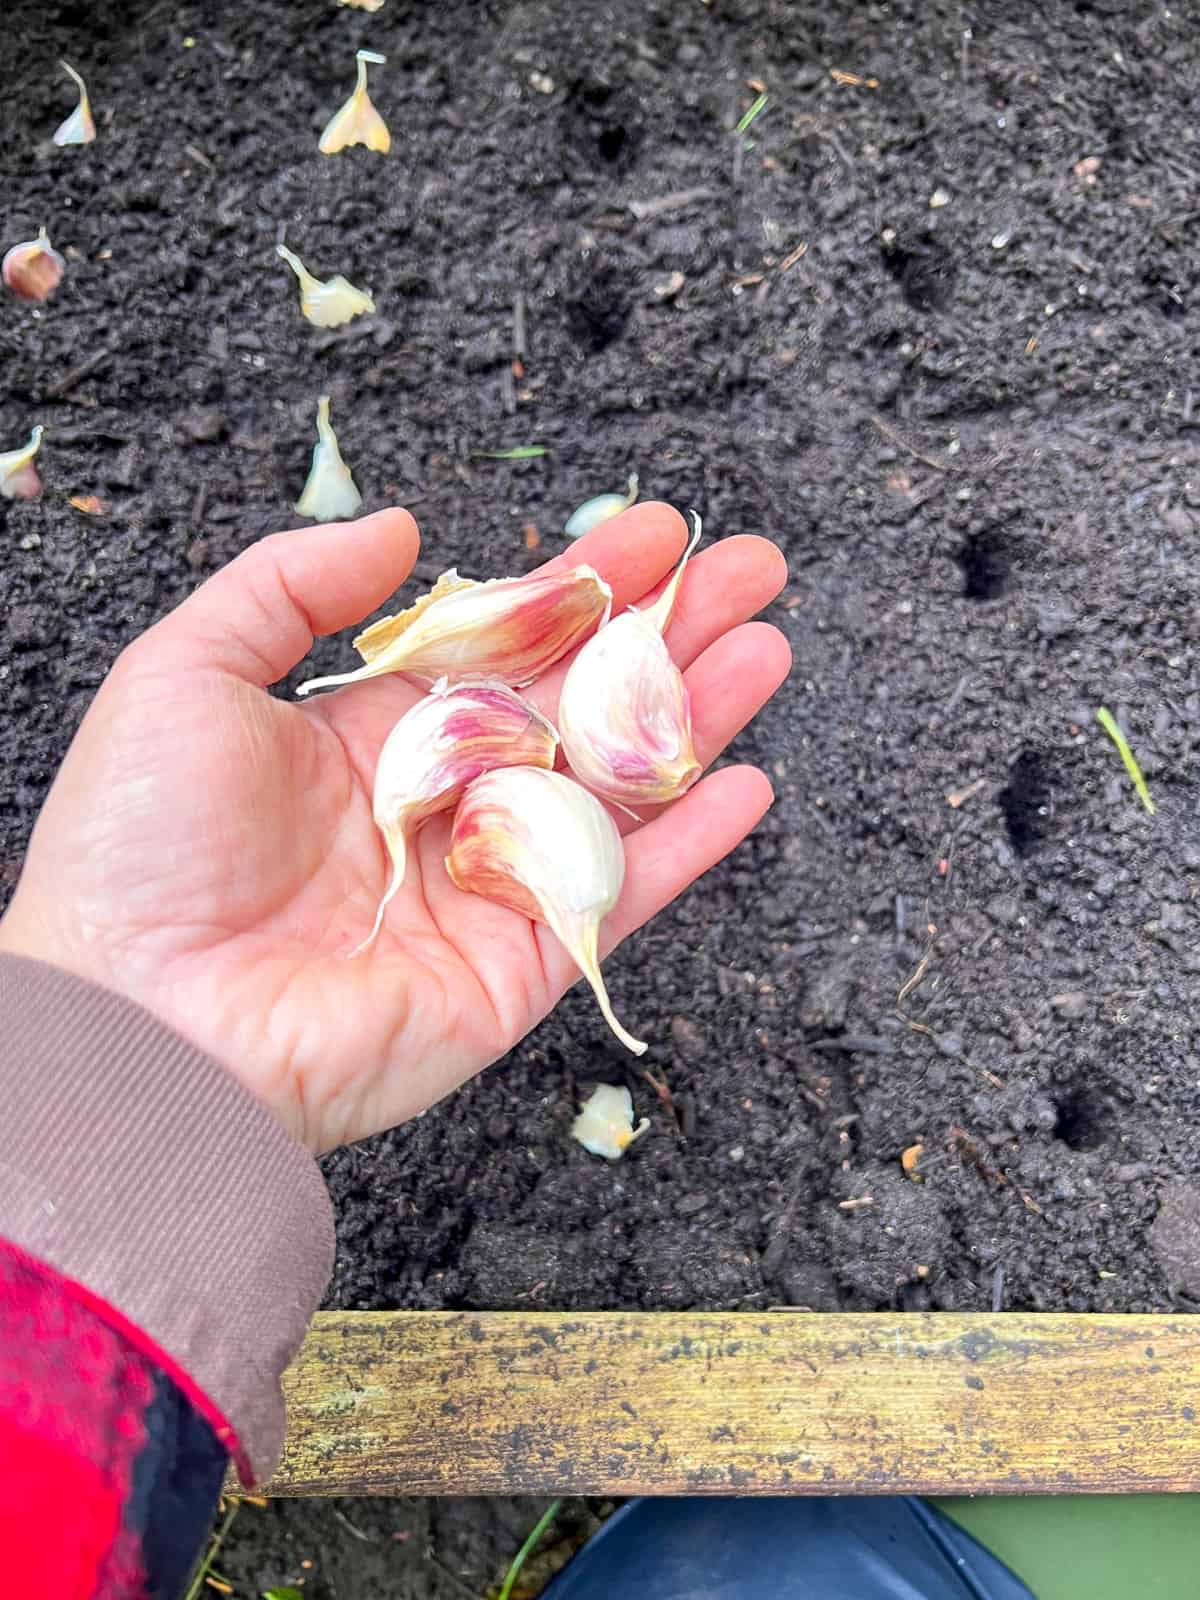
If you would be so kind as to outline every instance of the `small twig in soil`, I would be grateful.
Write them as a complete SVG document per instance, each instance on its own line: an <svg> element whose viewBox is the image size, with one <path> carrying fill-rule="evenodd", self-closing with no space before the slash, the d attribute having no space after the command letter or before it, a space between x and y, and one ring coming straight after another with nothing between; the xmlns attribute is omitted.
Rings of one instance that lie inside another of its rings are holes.
<svg viewBox="0 0 1200 1600"><path fill-rule="evenodd" d="M927 972L931 959L931 954L928 950L921 958L915 970L898 992L896 1005L899 1012L904 1001L919 985Z"/></svg>
<svg viewBox="0 0 1200 1600"><path fill-rule="evenodd" d="M526 305L523 291L518 290L514 297L512 324L513 330L512 334L513 356L523 360L526 354Z"/></svg>
<svg viewBox="0 0 1200 1600"><path fill-rule="evenodd" d="M681 1134L683 1130L680 1116L675 1104L671 1090L666 1080L657 1078L647 1069L643 1069L642 1076L652 1088L663 1106L673 1118Z"/></svg>
<svg viewBox="0 0 1200 1600"><path fill-rule="evenodd" d="M947 804L954 809L958 809L984 787L988 781L986 777L980 777L961 789L953 791L946 796Z"/></svg>
<svg viewBox="0 0 1200 1600"><path fill-rule="evenodd" d="M348 1517L336 1507L331 1507L333 1516L357 1539L368 1544L373 1544L377 1542L374 1538L364 1532L353 1524Z"/></svg>
<svg viewBox="0 0 1200 1600"><path fill-rule="evenodd" d="M873 425L883 437L933 469L943 473L951 473L961 469L956 468L953 464L924 452L907 440L883 418L876 414L872 414L870 419Z"/></svg>
<svg viewBox="0 0 1200 1600"><path fill-rule="evenodd" d="M468 1597L468 1600L478 1600L477 1592L461 1579L434 1554L431 1548L427 1547L425 1553L426 1561L445 1578L455 1589L459 1593Z"/></svg>
<svg viewBox="0 0 1200 1600"><path fill-rule="evenodd" d="M62 398L86 378L106 364L111 357L112 351L106 347L93 352L86 360L69 371L43 391L43 400L50 400Z"/></svg>
<svg viewBox="0 0 1200 1600"><path fill-rule="evenodd" d="M838 1203L838 1209L849 1210L869 1206L874 1204L874 1198L870 1195L858 1197L845 1200Z"/></svg>
<svg viewBox="0 0 1200 1600"><path fill-rule="evenodd" d="M993 1275L992 1292L992 1313L1000 1313L1003 1309L1005 1272L1002 1264L997 1264Z"/></svg>
<svg viewBox="0 0 1200 1600"><path fill-rule="evenodd" d="M700 187L673 192L653 200L643 202L633 201L628 203L627 208L631 215L640 222L654 219L664 214L691 206L700 202L716 198L714 191L706 187Z"/></svg>
<svg viewBox="0 0 1200 1600"><path fill-rule="evenodd" d="M815 1051L837 1051L852 1053L884 1055L893 1053L893 1043L886 1038L879 1036L844 1035L820 1039L812 1042L810 1048Z"/></svg>

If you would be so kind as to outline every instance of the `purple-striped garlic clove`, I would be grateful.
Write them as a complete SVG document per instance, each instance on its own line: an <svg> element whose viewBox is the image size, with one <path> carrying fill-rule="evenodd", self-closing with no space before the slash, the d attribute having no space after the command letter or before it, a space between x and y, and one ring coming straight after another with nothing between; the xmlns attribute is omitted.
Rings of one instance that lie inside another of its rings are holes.
<svg viewBox="0 0 1200 1600"><path fill-rule="evenodd" d="M483 582L460 578L454 569L441 575L434 587L406 611L373 624L353 641L365 664L355 671L311 680L298 688L300 695L396 671L430 685L444 677L453 682L480 676L497 678L514 687L527 686L607 619L611 608L611 589L590 566L581 566Z"/></svg>
<svg viewBox="0 0 1200 1600"><path fill-rule="evenodd" d="M15 245L7 251L0 266L0 273L7 288L18 298L29 301L45 301L59 285L65 270L64 258L52 247L44 226L39 231L36 239Z"/></svg>
<svg viewBox="0 0 1200 1600"><path fill-rule="evenodd" d="M624 851L617 829L603 805L566 774L529 767L514 767L493 771L469 785L457 809L446 867L455 884L550 927L585 976L613 1033L636 1055L648 1047L625 1030L614 1014L599 967L599 926L619 899L624 877Z"/></svg>
<svg viewBox="0 0 1200 1600"><path fill-rule="evenodd" d="M498 680L482 679L453 685L441 681L397 722L384 744L377 764L374 791L374 819L384 838L391 861L391 877L370 934L354 954L370 945L381 928L385 909L404 881L408 840L426 819L457 804L468 786L485 773L507 766L553 768L559 740L551 723L519 695Z"/></svg>
<svg viewBox="0 0 1200 1600"><path fill-rule="evenodd" d="M684 568L701 535L701 521L696 515L694 535L672 579L656 603L641 611L632 608L613 620L581 649L566 674L557 711L564 752L575 776L593 792L623 807L664 803L680 797L696 782L702 770L694 749L689 695L681 672L671 658L662 634L672 613Z"/></svg>

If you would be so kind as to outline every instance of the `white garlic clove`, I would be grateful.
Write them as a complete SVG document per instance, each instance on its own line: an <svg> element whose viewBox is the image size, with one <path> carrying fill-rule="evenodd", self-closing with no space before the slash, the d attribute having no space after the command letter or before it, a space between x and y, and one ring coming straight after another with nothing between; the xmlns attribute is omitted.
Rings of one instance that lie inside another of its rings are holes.
<svg viewBox="0 0 1200 1600"><path fill-rule="evenodd" d="M367 63L383 64L387 57L372 51L360 50L356 52L357 72L356 86L350 97L328 122L320 138L318 147L321 153L329 155L355 145L363 145L375 152L386 153L390 150L391 136L384 120L371 101L367 89Z"/></svg>
<svg viewBox="0 0 1200 1600"><path fill-rule="evenodd" d="M5 254L0 271L4 283L17 298L33 301L45 301L59 285L65 270L64 258L52 247L45 228L40 230L36 239L15 245Z"/></svg>
<svg viewBox="0 0 1200 1600"><path fill-rule="evenodd" d="M564 525L564 534L571 538L578 538L589 532L595 527L626 510L636 501L639 490L639 481L637 473L631 473L628 480L628 490L626 494L608 493L596 496L586 501L575 510Z"/></svg>
<svg viewBox="0 0 1200 1600"><path fill-rule="evenodd" d="M340 274L328 280L320 280L310 273L298 256L284 245L276 245L276 254L291 267L300 285L302 314L315 326L328 328L341 326L361 314L374 312L376 308L371 295L353 286Z"/></svg>
<svg viewBox="0 0 1200 1600"><path fill-rule="evenodd" d="M0 499L35 499L41 495L43 486L34 460L40 449L44 428L37 424L32 430L29 440L23 447L7 452L0 452Z"/></svg>
<svg viewBox="0 0 1200 1600"><path fill-rule="evenodd" d="M558 720L565 754L575 776L598 796L624 807L665 803L683 796L703 771L694 750L690 704L685 680L666 647L662 631L671 615L684 567L701 534L699 517L693 538L667 588L654 604L642 612L632 608L613 620L582 648L566 673L559 701Z"/></svg>
<svg viewBox="0 0 1200 1600"><path fill-rule="evenodd" d="M309 476L295 508L298 514L320 521L337 520L352 517L361 506L362 497L342 457L336 436L329 419L330 396L319 396L317 420L318 440L313 452Z"/></svg>
<svg viewBox="0 0 1200 1600"><path fill-rule="evenodd" d="M589 1153L613 1161L620 1159L629 1146L649 1130L650 1122L644 1117L634 1129L632 1097L627 1087L600 1084L583 1105L571 1125L571 1134Z"/></svg>
<svg viewBox="0 0 1200 1600"><path fill-rule="evenodd" d="M457 804L469 784L490 770L510 766L553 768L559 739L551 723L514 691L495 679L474 680L452 686L444 679L396 723L383 746L377 764L374 789L374 820L383 834L392 863L391 880L378 909L373 929L354 955L371 944L382 925L385 909L404 881L408 838L426 819Z"/></svg>
<svg viewBox="0 0 1200 1600"><path fill-rule="evenodd" d="M569 569L480 582L460 578L454 569L442 574L433 588L403 613L381 619L355 638L354 644L365 664L356 671L312 680L298 688L302 694L396 671L430 684L445 676L452 682L479 676L494 677L515 687L526 686L609 618L612 590L591 567L582 564Z"/></svg>
<svg viewBox="0 0 1200 1600"><path fill-rule="evenodd" d="M79 100L75 109L60 125L53 135L53 143L60 147L90 143L96 138L96 131L86 85L80 74L68 63L60 60L60 65L75 82L79 91Z"/></svg>
<svg viewBox="0 0 1200 1600"><path fill-rule="evenodd" d="M566 775L531 767L510 767L490 772L469 785L457 809L446 867L453 882L463 891L473 892L550 927L585 976L613 1033L635 1054L642 1054L648 1046L632 1036L616 1018L600 971L598 948L600 923L618 901L624 877L624 852L616 827L601 802Z"/></svg>

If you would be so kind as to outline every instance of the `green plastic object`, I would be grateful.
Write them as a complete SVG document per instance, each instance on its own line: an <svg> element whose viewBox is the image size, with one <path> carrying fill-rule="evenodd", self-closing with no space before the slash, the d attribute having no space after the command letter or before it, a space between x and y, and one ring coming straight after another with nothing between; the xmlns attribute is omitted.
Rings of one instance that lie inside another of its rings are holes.
<svg viewBox="0 0 1200 1600"><path fill-rule="evenodd" d="M1200 1595L1200 1495L1100 1495L957 1498L942 1499L932 1502L1002 1560L1042 1600L1197 1600Z"/></svg>

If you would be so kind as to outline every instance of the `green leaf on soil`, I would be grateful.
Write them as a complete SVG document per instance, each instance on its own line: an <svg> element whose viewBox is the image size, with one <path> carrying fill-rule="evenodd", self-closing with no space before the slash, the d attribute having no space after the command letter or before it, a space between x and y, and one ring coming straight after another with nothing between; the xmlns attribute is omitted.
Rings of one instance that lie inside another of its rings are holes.
<svg viewBox="0 0 1200 1600"><path fill-rule="evenodd" d="M755 100L739 120L735 128L735 133L739 135L744 133L767 106L769 99L768 93L764 92L759 94Z"/></svg>
<svg viewBox="0 0 1200 1600"><path fill-rule="evenodd" d="M473 457L478 458L498 460L521 460L539 457L549 454L549 447L542 445L526 445L498 450L484 450L472 452Z"/></svg>
<svg viewBox="0 0 1200 1600"><path fill-rule="evenodd" d="M1096 713L1096 718L1115 744L1125 767L1147 812L1153 815L1156 810L1155 804L1150 794L1140 767L1125 737L1108 708L1101 706Z"/></svg>
<svg viewBox="0 0 1200 1600"><path fill-rule="evenodd" d="M305 1600L302 1592L293 1586L273 1588L262 1593L262 1600Z"/></svg>

